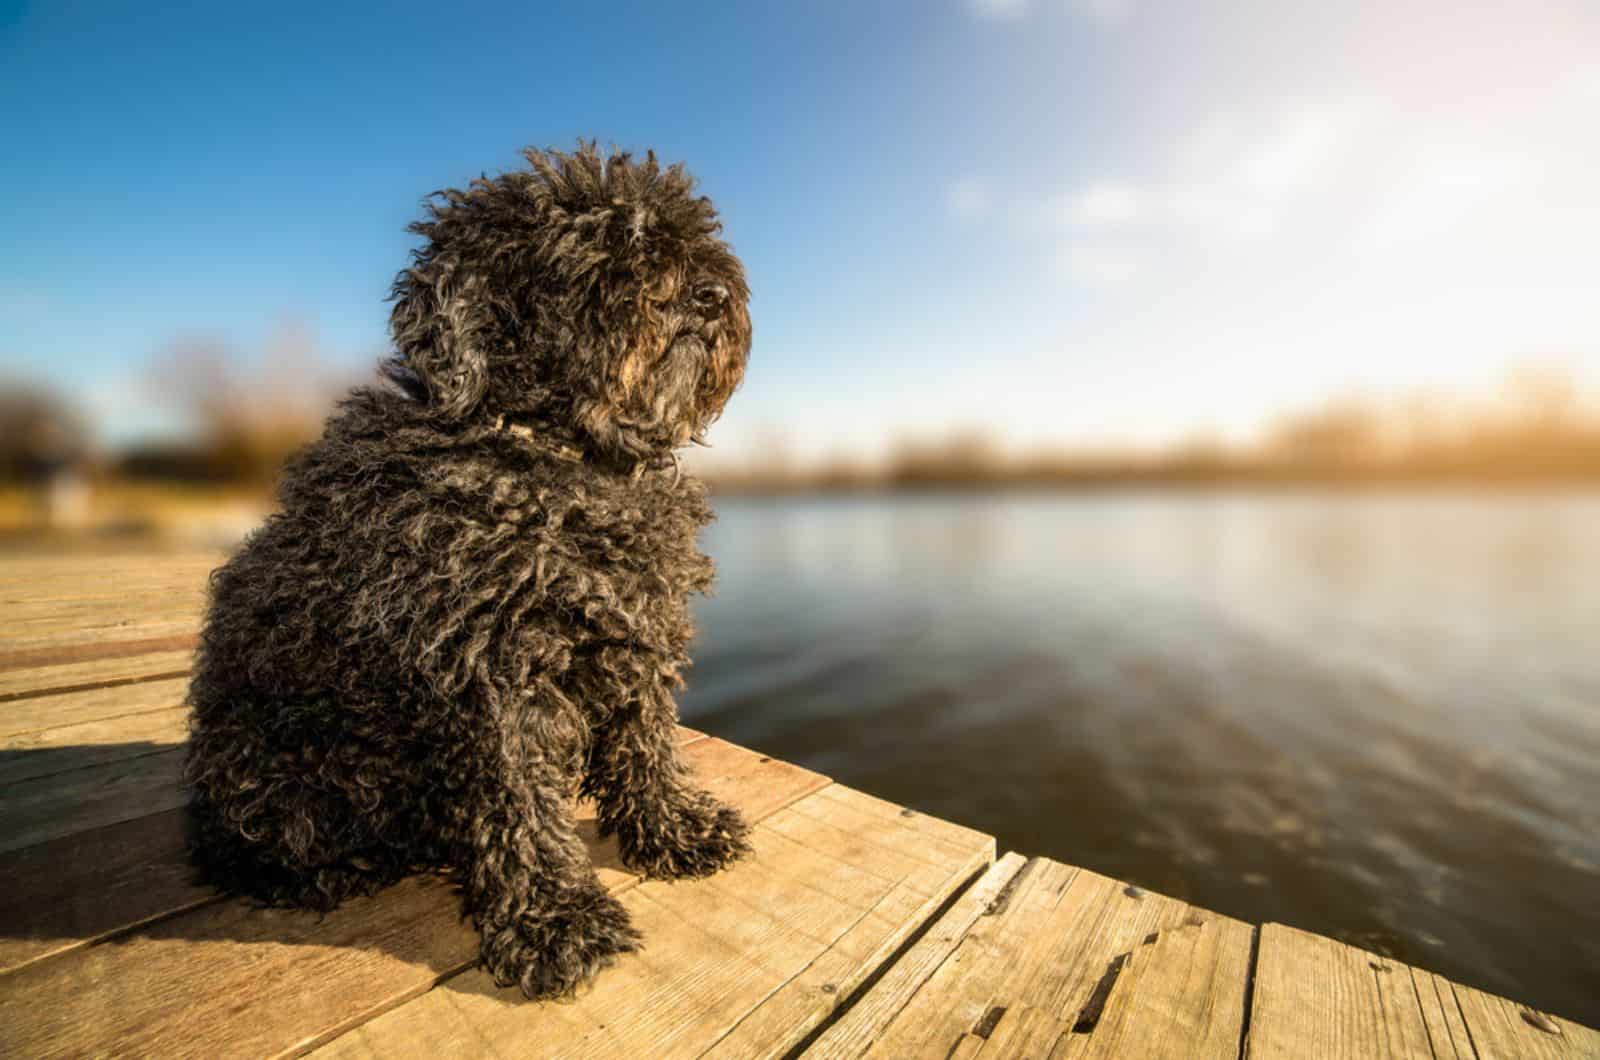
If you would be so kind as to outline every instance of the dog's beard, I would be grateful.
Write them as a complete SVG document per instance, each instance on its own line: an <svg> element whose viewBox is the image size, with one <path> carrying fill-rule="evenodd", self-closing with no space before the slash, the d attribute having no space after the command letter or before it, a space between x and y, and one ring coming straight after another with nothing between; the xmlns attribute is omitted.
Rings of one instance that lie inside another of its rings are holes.
<svg viewBox="0 0 1600 1060"><path fill-rule="evenodd" d="M670 446L677 447L687 444L699 428L696 399L708 352L706 342L699 334L685 333L678 336L670 346L663 360L657 403L661 411L663 425L667 430Z"/></svg>
<svg viewBox="0 0 1600 1060"><path fill-rule="evenodd" d="M708 344L697 330L678 333L649 367L639 372L640 381L637 402L626 414L618 417L617 424L639 439L653 439L655 444L676 447L688 444L701 427L698 402L701 390L701 376L708 357Z"/></svg>

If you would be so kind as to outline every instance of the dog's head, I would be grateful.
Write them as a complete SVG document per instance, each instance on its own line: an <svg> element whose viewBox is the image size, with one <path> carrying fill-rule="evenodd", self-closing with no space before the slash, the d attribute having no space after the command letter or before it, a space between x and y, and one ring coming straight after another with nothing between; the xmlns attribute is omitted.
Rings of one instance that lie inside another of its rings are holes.
<svg viewBox="0 0 1600 1060"><path fill-rule="evenodd" d="M642 162L621 151L604 157L589 143L572 152L524 151L531 168L475 181L466 189L437 192L427 204L427 217L410 228L426 240L394 282L391 329L397 352L388 372L445 415L461 419L523 413L568 427L583 445L610 456L642 458L688 443L715 419L742 378L751 340L747 285L741 264L719 236L720 223L709 199L693 195L694 182L681 165L662 167L651 152Z"/></svg>

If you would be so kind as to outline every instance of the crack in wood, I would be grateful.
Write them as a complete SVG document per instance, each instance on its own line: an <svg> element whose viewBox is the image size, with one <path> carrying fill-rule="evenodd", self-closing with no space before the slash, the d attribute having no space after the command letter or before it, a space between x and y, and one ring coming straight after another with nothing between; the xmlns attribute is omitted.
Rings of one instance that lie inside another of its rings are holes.
<svg viewBox="0 0 1600 1060"><path fill-rule="evenodd" d="M1007 1011L1005 1006L996 1005L991 1007L972 1029L971 1033L987 1041Z"/></svg>
<svg viewBox="0 0 1600 1060"><path fill-rule="evenodd" d="M1022 881L1034 868L1039 862L1038 858L1028 859L1026 864L1009 880L989 903L982 915L986 917L1000 915L1006 910L1015 892Z"/></svg>
<svg viewBox="0 0 1600 1060"><path fill-rule="evenodd" d="M1096 985L1088 1000L1079 1014L1071 1029L1073 1034L1088 1034L1093 1032L1102 1014L1106 1003L1124 966L1131 955L1131 951L1117 955L1109 962L1106 970Z"/></svg>
<svg viewBox="0 0 1600 1060"><path fill-rule="evenodd" d="M1249 956L1246 965L1242 1015L1238 1051L1238 1060L1246 1060L1253 1012L1253 1001L1255 982L1259 958L1261 930L1260 925L1251 925L1251 939Z"/></svg>
<svg viewBox="0 0 1600 1060"><path fill-rule="evenodd" d="M24 699L84 692L174 679L188 676L189 670L183 669L143 675L109 678L75 684L69 684L53 687L43 687L12 692L0 693L0 703L9 703Z"/></svg>

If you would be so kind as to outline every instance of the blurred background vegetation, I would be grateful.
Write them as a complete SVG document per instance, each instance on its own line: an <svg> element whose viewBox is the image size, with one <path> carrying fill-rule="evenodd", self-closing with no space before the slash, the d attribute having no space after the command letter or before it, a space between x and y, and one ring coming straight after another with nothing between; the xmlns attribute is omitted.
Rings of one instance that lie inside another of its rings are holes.
<svg viewBox="0 0 1600 1060"><path fill-rule="evenodd" d="M1250 441L1229 443L1207 432L1159 448L1006 449L982 429L953 426L941 435L895 439L876 457L841 455L797 461L782 436L769 432L748 452L696 451L691 457L716 492L745 494L934 489L1103 489L1145 486L1272 488L1308 485L1358 487L1450 485L1489 488L1600 483L1600 401L1558 368L1523 365L1508 369L1499 387L1482 392L1427 390L1383 398L1351 393L1270 417ZM157 531L227 542L243 533L270 508L277 471L294 451L315 438L337 398L362 380L321 360L314 338L304 328L287 328L255 359L217 342L176 342L149 359L146 397L164 406L180 431L111 444L97 435L92 419L65 394L37 383L0 385L0 532L12 537L52 533Z"/></svg>

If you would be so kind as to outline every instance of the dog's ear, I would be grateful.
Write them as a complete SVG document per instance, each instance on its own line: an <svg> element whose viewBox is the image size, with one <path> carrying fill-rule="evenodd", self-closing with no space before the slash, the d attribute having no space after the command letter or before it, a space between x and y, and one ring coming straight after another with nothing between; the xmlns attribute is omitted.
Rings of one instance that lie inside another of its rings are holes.
<svg viewBox="0 0 1600 1060"><path fill-rule="evenodd" d="M402 272L394 283L390 329L399 357L421 383L429 400L451 417L462 418L478 406L488 387L493 321L482 283L469 271L447 258L431 257Z"/></svg>

